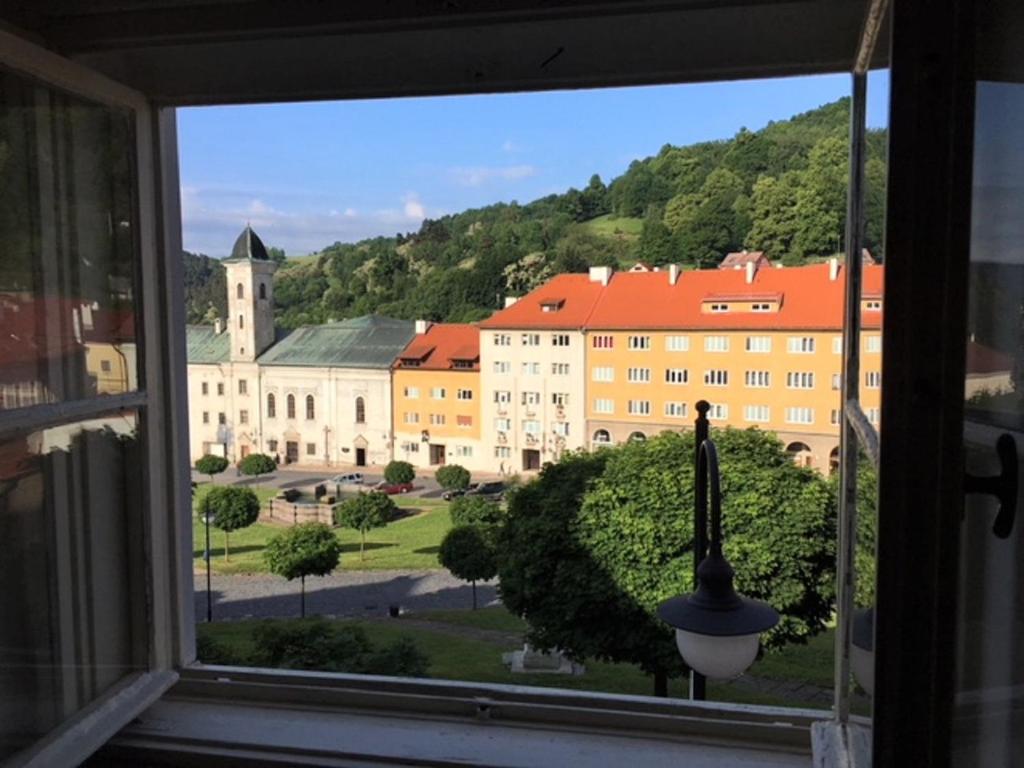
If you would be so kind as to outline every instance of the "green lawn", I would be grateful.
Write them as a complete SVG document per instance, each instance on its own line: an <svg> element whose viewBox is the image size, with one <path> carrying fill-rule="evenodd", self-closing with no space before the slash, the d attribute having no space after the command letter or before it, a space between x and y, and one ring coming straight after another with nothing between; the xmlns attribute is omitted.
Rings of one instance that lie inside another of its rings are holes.
<svg viewBox="0 0 1024 768"><path fill-rule="evenodd" d="M653 680L633 665L592 662L586 663L586 673L579 677L537 674L513 674L501 663L501 653L517 649L519 643L504 643L461 636L456 633L422 628L400 619L383 621L337 620L336 624L351 623L362 627L374 644L391 642L402 636L410 637L429 660L429 675L434 678L464 681L528 685L635 695L651 695ZM809 646L793 646L770 655L755 664L751 671L754 675L810 682L826 687L831 686L831 647L832 631L815 638ZM432 611L409 615L411 619L427 620L453 626L519 632L525 625L500 606L474 611ZM238 621L197 625L198 634L213 638L229 647L243 658L252 652L251 632L258 622ZM807 702L788 700L730 685L717 683L709 685L709 698L713 700L766 705L815 706ZM686 680L672 680L669 689L670 697L685 697L688 689Z"/></svg>
<svg viewBox="0 0 1024 768"><path fill-rule="evenodd" d="M642 219L629 217L614 217L610 213L585 222L585 226L595 234L609 237L616 236L631 240L639 237L642 227Z"/></svg>
<svg viewBox="0 0 1024 768"><path fill-rule="evenodd" d="M365 560L359 560L359 532L343 528L335 529L342 544L341 568L347 570L410 569L420 570L440 568L437 559L438 545L450 526L448 503L397 497L395 502L408 515L381 528L368 531L366 539ZM285 528L275 525L258 523L230 535L230 562L223 559L224 533L211 527L211 563L214 574L258 573L267 571L262 554L268 540ZM202 520L193 518L194 567L196 571L204 571L205 532Z"/></svg>

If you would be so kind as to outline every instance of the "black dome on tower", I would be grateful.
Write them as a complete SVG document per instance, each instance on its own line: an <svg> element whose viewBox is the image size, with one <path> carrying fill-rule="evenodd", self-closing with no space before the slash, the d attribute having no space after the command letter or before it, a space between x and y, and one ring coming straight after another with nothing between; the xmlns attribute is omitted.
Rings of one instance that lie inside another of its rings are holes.
<svg viewBox="0 0 1024 768"><path fill-rule="evenodd" d="M245 228L235 241L229 260L253 260L268 261L270 260L267 250L262 241L247 223Z"/></svg>

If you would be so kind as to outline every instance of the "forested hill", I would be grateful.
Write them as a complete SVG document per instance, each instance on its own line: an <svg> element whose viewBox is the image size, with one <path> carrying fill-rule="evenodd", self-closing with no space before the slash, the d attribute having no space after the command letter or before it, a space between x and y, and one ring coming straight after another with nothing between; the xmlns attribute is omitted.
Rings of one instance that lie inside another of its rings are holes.
<svg viewBox="0 0 1024 768"><path fill-rule="evenodd" d="M666 144L656 156L634 161L624 173L607 184L595 174L586 186L524 204L500 203L423 222L419 232L328 246L314 257L285 262L274 280L278 323L287 328L376 312L399 318L462 321L481 319L502 305L505 295L519 295L559 272L584 271L591 265L630 265L638 259L656 265L674 262L703 267L714 267L727 252L744 248L766 251L770 258L794 265L841 251L848 170L849 99L844 99L753 132L743 129L731 139L679 147ZM214 260L186 253L186 285L189 322L200 322L224 311L223 268ZM867 247L880 256L885 178L885 132L875 130L868 135L867 188Z"/></svg>

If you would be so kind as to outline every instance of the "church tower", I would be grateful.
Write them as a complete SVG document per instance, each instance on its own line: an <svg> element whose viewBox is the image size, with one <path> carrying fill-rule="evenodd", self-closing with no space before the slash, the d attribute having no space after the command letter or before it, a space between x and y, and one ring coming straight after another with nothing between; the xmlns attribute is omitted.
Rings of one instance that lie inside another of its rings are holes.
<svg viewBox="0 0 1024 768"><path fill-rule="evenodd" d="M277 266L270 258L262 241L247 225L236 241L230 257L222 261L226 269L228 299L228 313L227 326L231 338L230 361L235 362L252 362L275 341L273 290L273 275Z"/></svg>

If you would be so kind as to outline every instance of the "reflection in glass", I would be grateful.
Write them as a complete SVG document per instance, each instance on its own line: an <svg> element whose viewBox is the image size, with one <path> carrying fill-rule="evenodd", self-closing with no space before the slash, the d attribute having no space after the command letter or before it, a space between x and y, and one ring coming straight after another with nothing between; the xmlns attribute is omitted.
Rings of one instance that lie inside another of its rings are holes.
<svg viewBox="0 0 1024 768"><path fill-rule="evenodd" d="M125 413L13 436L0 441L0 567L3 589L0 593L0 760L24 747L101 694L129 671L145 667L147 643L135 633L146 624L142 572L142 467L138 446L136 413Z"/></svg>
<svg viewBox="0 0 1024 768"><path fill-rule="evenodd" d="M976 92L968 328L966 351L966 419L964 435L967 471L976 476L993 476L1001 471L994 446L1001 435L1008 433L1016 440L1018 453L1024 457L1024 88L1015 83L978 82ZM994 536L995 501L985 495L967 495L960 530L960 559L958 613L958 663L955 671L956 703L953 738L953 765L1020 765L1024 751L1024 517L1018 498L1016 524L1008 539ZM1024 478L1024 465L1017 468Z"/></svg>
<svg viewBox="0 0 1024 768"><path fill-rule="evenodd" d="M133 133L131 112L81 101L0 70L0 343L0 410L132 391L138 387L134 293L133 173L132 160Z"/></svg>

